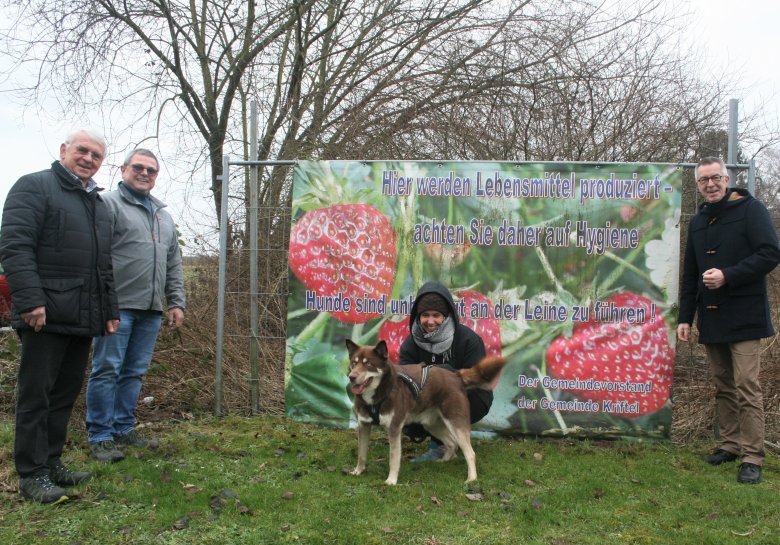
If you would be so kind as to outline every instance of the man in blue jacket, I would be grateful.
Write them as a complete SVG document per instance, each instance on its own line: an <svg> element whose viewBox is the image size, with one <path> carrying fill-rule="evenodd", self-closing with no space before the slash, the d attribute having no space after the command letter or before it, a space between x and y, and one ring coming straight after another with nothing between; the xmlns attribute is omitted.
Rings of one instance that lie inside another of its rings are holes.
<svg viewBox="0 0 780 545"><path fill-rule="evenodd" d="M677 335L681 341L689 341L694 314L698 317L699 342L705 347L716 391L716 404L720 433L720 443L713 453L704 457L708 464L717 465L743 458L737 476L738 483L760 483L764 452L764 418L762 393L759 381L761 338L775 335L770 317L766 277L780 262L780 249L776 232L766 207L743 189L729 187L730 180L722 159L706 157L699 161L694 173L698 189L705 201L690 222L684 264Z"/></svg>
<svg viewBox="0 0 780 545"><path fill-rule="evenodd" d="M14 185L5 200L0 237L0 259L6 274L12 298L12 324L21 339L21 359L18 373L14 454L20 493L27 499L41 503L57 503L68 499L64 487L73 486L89 478L90 473L70 471L61 461L71 409L81 389L93 337L116 332L119 317L110 257L110 229L108 211L93 177L100 167L107 151L105 139L91 130L77 130L70 134L60 148L60 160L53 162L50 169L22 176Z"/></svg>
<svg viewBox="0 0 780 545"><path fill-rule="evenodd" d="M119 329L114 337L96 339L86 395L87 408L86 421L91 456L102 462L115 462L124 458L121 446L138 447L153 446L153 442L141 437L136 430L136 407L144 376L150 365L164 310L170 327L177 328L183 323L185 302L182 261L175 222L165 209L165 204L149 193L155 187L160 165L155 155L147 149L137 148L128 154L121 168L122 179L117 189L104 197L110 213L113 235L111 247L114 275L121 318Z"/></svg>

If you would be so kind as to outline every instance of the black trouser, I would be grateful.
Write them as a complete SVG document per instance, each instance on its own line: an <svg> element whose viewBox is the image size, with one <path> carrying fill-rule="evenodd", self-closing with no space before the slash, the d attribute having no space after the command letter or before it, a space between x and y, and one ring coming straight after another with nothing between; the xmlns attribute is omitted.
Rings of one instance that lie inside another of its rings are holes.
<svg viewBox="0 0 780 545"><path fill-rule="evenodd" d="M93 338L40 332L36 333L30 330L18 330L22 346L17 386L16 420L14 456L17 473L21 477L25 477L48 473L50 464L60 458L65 442L68 422L75 401L81 390L91 345Z"/></svg>

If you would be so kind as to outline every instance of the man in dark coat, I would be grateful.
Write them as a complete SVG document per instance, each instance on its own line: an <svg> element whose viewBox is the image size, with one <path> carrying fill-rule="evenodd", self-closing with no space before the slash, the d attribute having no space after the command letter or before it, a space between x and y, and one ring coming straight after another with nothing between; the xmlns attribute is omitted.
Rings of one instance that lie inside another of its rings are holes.
<svg viewBox="0 0 780 545"><path fill-rule="evenodd" d="M432 281L426 283L419 289L410 314L410 334L400 346L400 365L424 363L441 367L454 371L460 369L471 368L487 355L483 340L470 328L460 323L451 292L439 282ZM468 394L472 424L479 421L489 412L493 399L493 392L480 389L470 389ZM413 462L430 461L440 459L444 454L443 445L432 437L429 450L422 455L412 459ZM427 434L420 424L408 426L405 432L414 439L425 438Z"/></svg>
<svg viewBox="0 0 780 545"><path fill-rule="evenodd" d="M764 418L762 392L759 382L761 339L774 335L767 294L766 277L780 262L780 249L776 232L765 206L743 189L729 188L729 179L723 160L707 156L699 162L695 170L696 184L705 201L690 222L684 264L677 336L682 341L689 341L692 321L696 314L700 341L705 347L716 391L716 404L720 433L720 443L713 453L704 457L709 464L717 465L743 458L736 479L742 483L759 483L764 456Z"/></svg>
<svg viewBox="0 0 780 545"><path fill-rule="evenodd" d="M21 494L27 499L42 503L56 503L67 499L64 487L73 486L89 478L90 473L70 471L61 461L71 409L81 389L93 337L116 332L119 315L113 280L110 251L111 236L108 212L98 193L98 187L92 178L101 166L106 150L105 139L89 130L77 130L60 146L60 160L53 163L50 169L23 176L14 184L5 201L0 232L0 260L7 276L12 298L12 324L21 339L21 359L18 373L14 457Z"/></svg>

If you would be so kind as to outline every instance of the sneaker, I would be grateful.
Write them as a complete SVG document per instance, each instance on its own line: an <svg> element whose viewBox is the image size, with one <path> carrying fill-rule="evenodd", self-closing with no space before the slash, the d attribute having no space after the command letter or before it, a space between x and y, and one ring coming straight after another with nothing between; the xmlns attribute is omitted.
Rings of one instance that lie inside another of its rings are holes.
<svg viewBox="0 0 780 545"><path fill-rule="evenodd" d="M118 434L114 436L114 440L117 445L130 447L147 448L157 448L159 445L158 441L154 439L144 439L136 430L132 430L126 434Z"/></svg>
<svg viewBox="0 0 780 545"><path fill-rule="evenodd" d="M54 484L48 475L38 475L36 476L21 478L19 482L19 492L25 498L32 501L44 504L56 504L69 500L65 490Z"/></svg>
<svg viewBox="0 0 780 545"><path fill-rule="evenodd" d="M762 471L761 466L751 463L745 462L740 465L737 480L739 483L754 484L758 484L761 480L761 473Z"/></svg>
<svg viewBox="0 0 780 545"><path fill-rule="evenodd" d="M443 458L445 453L445 446L437 442L432 440L429 445L429 449L421 455L413 458L409 461L414 463L435 461L439 460Z"/></svg>
<svg viewBox="0 0 780 545"><path fill-rule="evenodd" d="M722 449L718 448L711 454L704 457L704 461L712 465L720 465L727 462L731 462L736 460L740 457L733 453L726 451Z"/></svg>
<svg viewBox="0 0 780 545"><path fill-rule="evenodd" d="M90 452L93 459L106 463L111 463L119 461L125 458L125 456L117 447L113 440L106 440L89 444Z"/></svg>
<svg viewBox="0 0 780 545"><path fill-rule="evenodd" d="M58 461L50 466L50 479L57 485L66 487L70 486L74 486L91 478L91 473L87 472L76 472L69 469L60 462Z"/></svg>

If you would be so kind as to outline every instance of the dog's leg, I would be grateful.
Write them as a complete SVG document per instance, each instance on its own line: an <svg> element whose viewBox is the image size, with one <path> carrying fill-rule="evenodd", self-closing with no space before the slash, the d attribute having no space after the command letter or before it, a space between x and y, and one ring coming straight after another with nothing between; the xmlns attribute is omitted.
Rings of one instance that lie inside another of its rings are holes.
<svg viewBox="0 0 780 545"><path fill-rule="evenodd" d="M470 441L470 435L469 431L463 430L456 430L455 435L458 445L463 454L467 464L468 470L468 474L466 482L471 482L477 479L476 463L475 460L476 456Z"/></svg>
<svg viewBox="0 0 780 545"><path fill-rule="evenodd" d="M396 485L400 468L401 454L401 430L400 426L390 426L388 429L388 436L390 456L389 457L389 474L385 483L389 485Z"/></svg>
<svg viewBox="0 0 780 545"><path fill-rule="evenodd" d="M366 467L368 448L370 439L371 423L365 423L361 421L358 425L358 458L356 468L350 473L353 475L359 475L363 473Z"/></svg>

